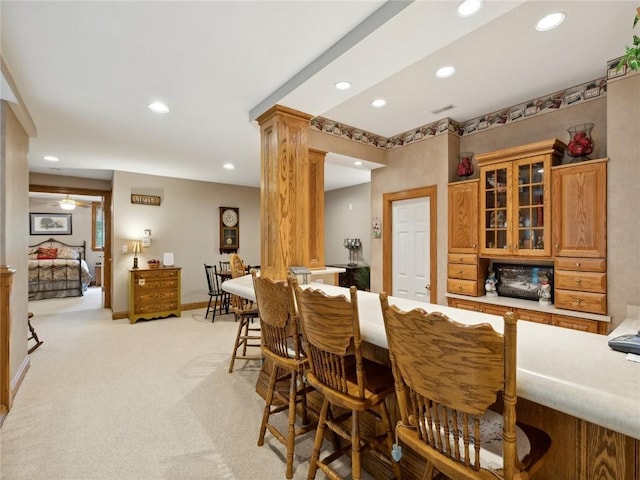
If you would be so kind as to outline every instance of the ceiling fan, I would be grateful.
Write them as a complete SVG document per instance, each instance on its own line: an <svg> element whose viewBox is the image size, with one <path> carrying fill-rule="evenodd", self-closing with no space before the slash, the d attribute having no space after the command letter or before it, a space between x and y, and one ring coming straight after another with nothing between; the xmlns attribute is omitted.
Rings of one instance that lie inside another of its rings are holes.
<svg viewBox="0 0 640 480"><path fill-rule="evenodd" d="M64 197L59 199L43 198L34 200L35 203L46 204L52 206L58 206L64 210L68 211L73 210L77 207L87 208L91 206L91 202L87 202L80 200L71 198L68 194Z"/></svg>

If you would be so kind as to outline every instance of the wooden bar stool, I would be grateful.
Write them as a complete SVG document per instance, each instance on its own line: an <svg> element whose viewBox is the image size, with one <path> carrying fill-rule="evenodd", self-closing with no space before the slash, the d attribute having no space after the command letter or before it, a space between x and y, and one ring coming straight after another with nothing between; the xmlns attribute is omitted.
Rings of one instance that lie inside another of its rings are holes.
<svg viewBox="0 0 640 480"><path fill-rule="evenodd" d="M258 323L254 324L254 320L259 319L259 313L255 303L236 295L231 295L231 309L238 323L238 327L229 367L229 373L233 372L234 364L237 359L250 360L262 360L260 353L252 354L247 353L247 348L261 349L261 341L260 328ZM243 263L240 257L236 254L232 254L230 258L232 278L237 278L245 275L245 271Z"/></svg>
<svg viewBox="0 0 640 480"><path fill-rule="evenodd" d="M497 333L489 324L466 325L456 322L437 312L428 313L421 309L404 312L393 306L389 306L387 297L383 292L380 297L401 420L396 432L400 441L427 461L423 479L432 479L436 470L451 479L478 480L527 480L541 465L542 461L552 441L546 433L531 426L516 423L516 316L512 311L504 314L504 334ZM502 397L502 415L488 408L498 404ZM395 457L401 457L401 450L396 447Z"/></svg>
<svg viewBox="0 0 640 480"><path fill-rule="evenodd" d="M307 393L314 388L305 383L304 375L309 362L302 349L301 341L292 293L286 281L274 281L268 278L258 277L255 270L252 274L257 306L259 310L262 336L262 354L271 367L270 377L257 446L263 446L267 429L278 440L286 446L286 479L293 478L293 462L296 437L303 435L314 429L317 423L310 423L307 414ZM270 416L288 410L288 425L286 434L280 432L274 424L270 422ZM295 429L296 407L299 403L301 407L302 428ZM288 396L276 389L277 383L289 381Z"/></svg>
<svg viewBox="0 0 640 480"><path fill-rule="evenodd" d="M314 480L318 467L332 480L343 478L329 465L350 451L352 479L361 480L361 454L368 451L391 468L397 480L401 478L400 466L391 460L393 438L389 412L384 399L394 394L393 376L389 368L363 358L361 347L362 343L359 326L357 288L350 287L350 301L344 296L329 296L319 290L301 290L296 279L291 282L295 297L306 351L310 360L307 381L324 396L308 472L308 480ZM332 453L320 459L320 454L326 427L347 442ZM366 413L379 421L382 428L361 432L359 418ZM332 417L329 406L339 407L344 413Z"/></svg>

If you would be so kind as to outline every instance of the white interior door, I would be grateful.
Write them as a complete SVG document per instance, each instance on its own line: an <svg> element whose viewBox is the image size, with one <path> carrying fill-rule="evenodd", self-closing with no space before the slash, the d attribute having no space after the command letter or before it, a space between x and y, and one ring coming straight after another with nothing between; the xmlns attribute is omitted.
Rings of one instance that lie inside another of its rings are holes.
<svg viewBox="0 0 640 480"><path fill-rule="evenodd" d="M430 197L420 197L410 199L394 201L392 206L392 296L417 300L430 303Z"/></svg>

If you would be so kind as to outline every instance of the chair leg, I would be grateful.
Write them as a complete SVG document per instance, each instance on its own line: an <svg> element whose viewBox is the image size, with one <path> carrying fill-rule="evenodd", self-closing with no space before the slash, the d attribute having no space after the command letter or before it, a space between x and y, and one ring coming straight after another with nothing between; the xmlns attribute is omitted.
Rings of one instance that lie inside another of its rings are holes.
<svg viewBox="0 0 640 480"><path fill-rule="evenodd" d="M264 438L266 433L267 425L269 418L274 395L275 387L277 380L277 366L274 362L270 377L269 385L265 401L265 407L263 411L263 415L257 446L263 446L264 442Z"/></svg>
<svg viewBox="0 0 640 480"><path fill-rule="evenodd" d="M243 328L242 322L241 322L237 331L236 337L233 350L229 368L229 373L232 373L237 353L237 349L239 348L240 344L240 338L242 334L242 326ZM238 321L238 315L236 315L236 321Z"/></svg>
<svg viewBox="0 0 640 480"><path fill-rule="evenodd" d="M361 480L361 453L360 430L360 425L359 420L360 416L360 412L356 410L352 410L351 427L352 432L351 437L352 464L351 467L353 480Z"/></svg>
<svg viewBox="0 0 640 480"><path fill-rule="evenodd" d="M329 402L327 398L324 398L319 417L312 453L310 460L308 475L306 480L314 480L318 466L318 462L321 448L323 442L326 419L329 406Z"/></svg>
<svg viewBox="0 0 640 480"><path fill-rule="evenodd" d="M288 425L286 449L287 466L286 469L286 478L290 480L293 476L293 459L294 455L295 433L296 408L297 388L297 372L293 371L290 375L289 404L288 417Z"/></svg>
<svg viewBox="0 0 640 480"><path fill-rule="evenodd" d="M211 304L213 296L211 294L210 296L207 308L205 315L205 317L206 319L208 315L211 308ZM214 318L215 316L215 308L214 310Z"/></svg>

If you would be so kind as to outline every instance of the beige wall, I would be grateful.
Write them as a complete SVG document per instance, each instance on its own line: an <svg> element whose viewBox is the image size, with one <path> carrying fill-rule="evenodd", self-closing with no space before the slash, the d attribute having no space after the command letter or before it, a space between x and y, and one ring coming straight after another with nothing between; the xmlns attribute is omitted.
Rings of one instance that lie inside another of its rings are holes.
<svg viewBox="0 0 640 480"><path fill-rule="evenodd" d="M15 268L11 293L10 352L11 391L15 392L16 384L28 366L27 345L28 284L27 267L27 254L28 224L26 220L28 216L28 136L5 101L2 101L0 113L3 141L0 156L0 188L3 192L0 198L0 263Z"/></svg>
<svg viewBox="0 0 640 480"><path fill-rule="evenodd" d="M640 282L637 278L640 271L640 214L638 198L640 191L640 73L635 75L610 82L608 86L607 115L608 119L607 140L609 161L608 166L608 209L607 222L608 244L608 301L609 313L613 316L616 323L625 318L628 305L640 305Z"/></svg>
<svg viewBox="0 0 640 480"><path fill-rule="evenodd" d="M183 304L208 301L207 288L203 263L216 263L222 259L229 259L229 254L219 254L219 206L239 207L240 217L240 246L239 253L248 264L260 264L260 189L115 171L113 181L113 310L114 314L128 311L128 269L132 267L133 259L132 254L121 254L121 247L136 238L141 238L144 229L151 229L151 248L145 248L139 256L140 266L144 266L147 260L154 258L162 259L163 252L173 252L176 265L182 267L182 285L181 300ZM160 207L131 204L130 193L147 193L161 196Z"/></svg>
<svg viewBox="0 0 640 480"><path fill-rule="evenodd" d="M344 264L349 262L349 252L343 245L343 239L348 238L360 238L363 247L355 253L354 259L359 263L369 264L372 238L371 222L372 218L370 214L371 205L370 182L351 187L334 190L325 193L325 264Z"/></svg>

